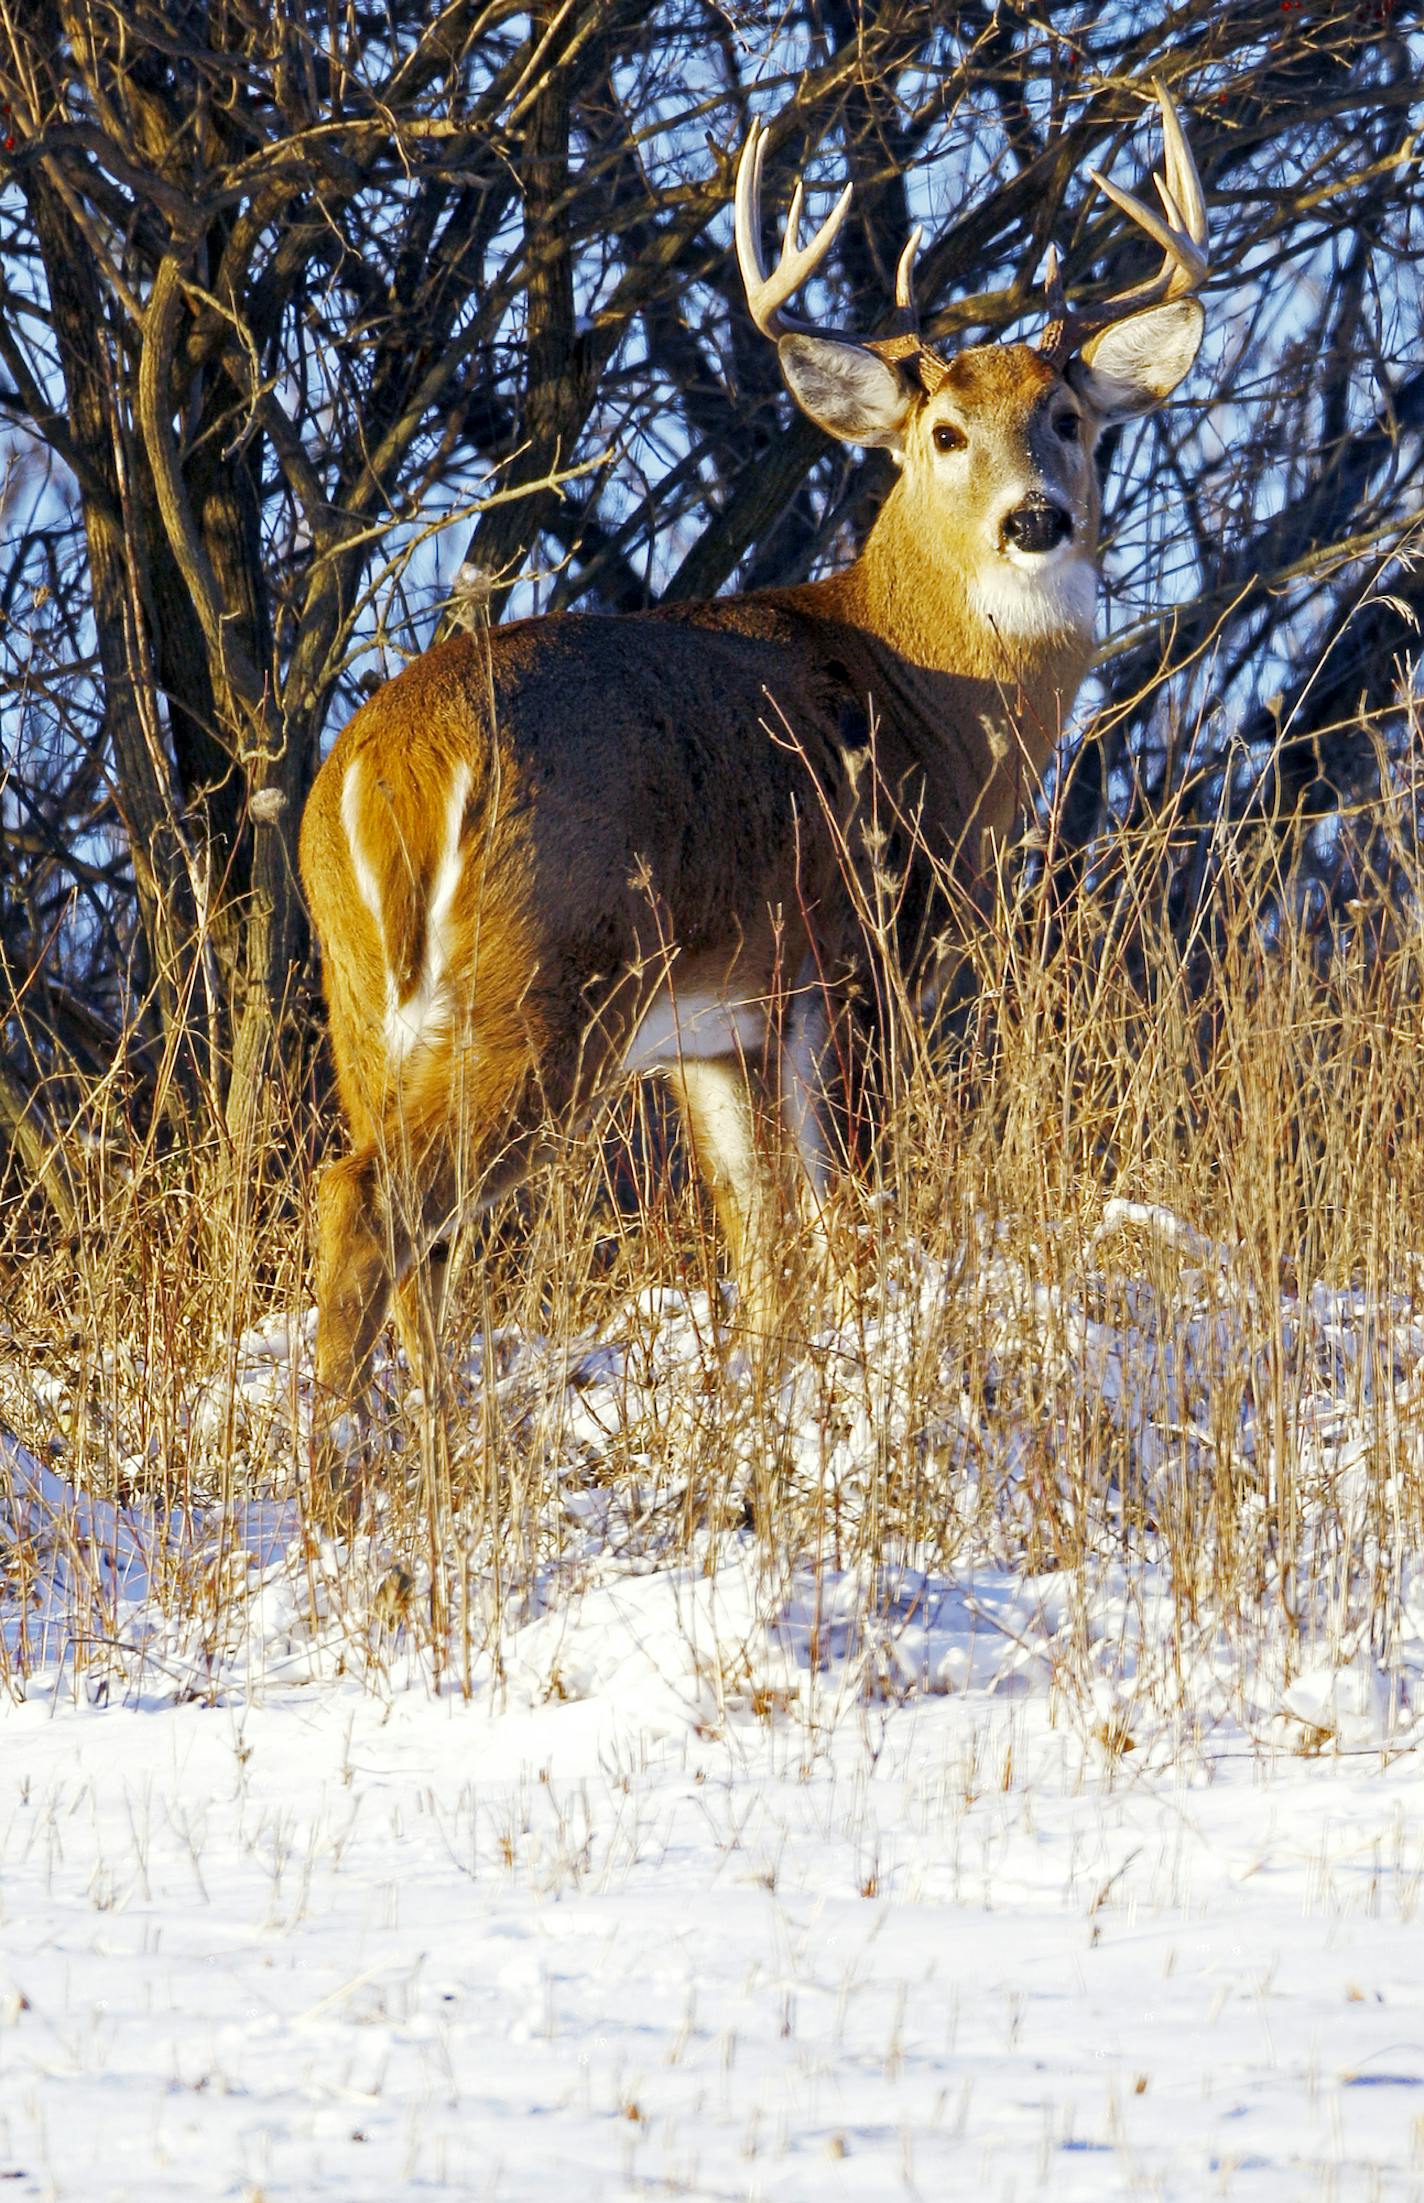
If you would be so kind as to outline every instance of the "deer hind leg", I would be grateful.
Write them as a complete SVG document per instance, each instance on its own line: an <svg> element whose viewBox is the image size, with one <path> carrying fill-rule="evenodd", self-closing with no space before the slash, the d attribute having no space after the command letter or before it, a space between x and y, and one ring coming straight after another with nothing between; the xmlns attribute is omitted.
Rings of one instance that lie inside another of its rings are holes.
<svg viewBox="0 0 1424 2203"><path fill-rule="evenodd" d="M328 1168L318 1193L317 1326L316 1376L323 1418L318 1460L318 1498L339 1516L358 1510L364 1480L361 1463L370 1441L369 1387L375 1351L387 1319L393 1314L411 1369L424 1386L438 1370L447 1256L439 1243L455 1221L461 1204L454 1135L441 1125L413 1144L408 1133L364 1148Z"/></svg>
<svg viewBox="0 0 1424 2203"><path fill-rule="evenodd" d="M316 1366L318 1384L328 1397L345 1405L354 1401L365 1382L376 1343L389 1309L396 1254L378 1157L367 1149L342 1158L328 1167L318 1190L318 1246L316 1272L318 1319Z"/></svg>
<svg viewBox="0 0 1424 2203"><path fill-rule="evenodd" d="M317 1479L339 1516L359 1505L369 1428L368 1391L375 1349L387 1319L393 1313L413 1372L427 1387L442 1368L439 1336L448 1260L439 1242L522 1180L537 1149L544 1119L519 1108L528 1062L513 1049L500 1055L478 1051L430 1076L420 1088L390 1101L383 1130L368 1135L354 1153L329 1167L318 1192L317 1325L316 1370L321 1428Z"/></svg>
<svg viewBox="0 0 1424 2203"><path fill-rule="evenodd" d="M359 1475L352 1457L354 1436L364 1440L368 1417L367 1391L375 1348L389 1312L393 1285L407 1251L389 1204L380 1157L369 1146L335 1162L325 1171L318 1193L316 1381L319 1399L320 1439L317 1460L317 1506L340 1516L359 1495Z"/></svg>

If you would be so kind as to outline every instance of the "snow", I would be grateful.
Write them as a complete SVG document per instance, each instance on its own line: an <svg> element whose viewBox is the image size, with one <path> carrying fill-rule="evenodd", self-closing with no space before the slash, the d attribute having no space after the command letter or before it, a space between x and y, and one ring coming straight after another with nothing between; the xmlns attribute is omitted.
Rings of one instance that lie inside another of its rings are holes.
<svg viewBox="0 0 1424 2203"><path fill-rule="evenodd" d="M141 1718L30 1702L8 1715L0 1787L0 2172L17 2196L310 2198L628 2196L823 2198L971 2193L998 2198L1407 2196L1419 2192L1424 2078L1424 1797L1413 1760L1275 1761L1236 1749L1110 1769L1050 1729L1039 1706L923 1698L830 1725L739 1717L719 1735L641 1733L607 1697L514 1710L407 1691L385 1705L353 1690L257 1707L176 1706Z"/></svg>
<svg viewBox="0 0 1424 2203"><path fill-rule="evenodd" d="M620 1340L477 1340L460 1379L472 1404L487 1385L554 1431L559 1454L520 1569L494 1578L472 1542L449 1627L431 1625L432 1578L383 1514L349 1546L318 1541L261 1472L304 1422L310 1322L276 1322L234 1344L227 1374L187 1402L188 1428L243 1469L224 1505L186 1512L86 1495L54 1457L0 1444L0 2193L78 2199L637 2198L1263 2198L1424 2197L1424 1582L1399 1523L1417 1469L1422 1330L1411 1304L1318 1285L1254 1302L1238 1258L1146 1204L1118 1202L1080 1244L1025 1250L994 1231L953 1272L907 1258L853 1338L827 1339L786 1375L777 1406L788 1520L834 1520L834 1534L759 1537L734 1504L687 1524L687 1484L671 1487L642 1442L655 1412L665 1439L714 1324L695 1296L644 1295ZM1299 1505L1296 1552L1256 1611L1180 1591L1181 1550L1155 1529L1224 1446L1240 1470L1236 1544L1269 1560L1283 1430ZM1093 1508L1072 1566L1031 1560L1044 1456L1065 1458L1084 1399L1115 1436L1123 1468ZM922 1458L943 1514L935 1540L888 1517L875 1462ZM935 1349L933 1321L950 1304L976 1310L993 1393ZM1289 1413L1270 1389L1288 1360Z"/></svg>

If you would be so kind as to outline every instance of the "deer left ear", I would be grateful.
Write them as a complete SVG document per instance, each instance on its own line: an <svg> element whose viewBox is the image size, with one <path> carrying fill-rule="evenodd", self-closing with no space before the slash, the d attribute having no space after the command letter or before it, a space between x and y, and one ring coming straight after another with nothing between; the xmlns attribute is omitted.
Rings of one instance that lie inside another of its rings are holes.
<svg viewBox="0 0 1424 2203"><path fill-rule="evenodd" d="M1147 309L1103 329L1084 344L1082 352L1067 365L1066 378L1104 426L1148 413L1170 396L1192 366L1201 342L1206 317L1196 299L1184 299Z"/></svg>

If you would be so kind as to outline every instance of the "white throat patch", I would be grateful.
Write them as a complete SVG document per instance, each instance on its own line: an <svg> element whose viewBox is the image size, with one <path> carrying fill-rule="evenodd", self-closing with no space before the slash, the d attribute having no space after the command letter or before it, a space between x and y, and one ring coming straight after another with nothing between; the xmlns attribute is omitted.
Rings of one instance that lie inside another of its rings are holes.
<svg viewBox="0 0 1424 2203"><path fill-rule="evenodd" d="M1090 637L1095 625L1098 577L1092 564L1065 546L1057 552L1035 554L1012 551L996 556L970 576L969 597L972 608L1003 634L1030 641L1068 635Z"/></svg>

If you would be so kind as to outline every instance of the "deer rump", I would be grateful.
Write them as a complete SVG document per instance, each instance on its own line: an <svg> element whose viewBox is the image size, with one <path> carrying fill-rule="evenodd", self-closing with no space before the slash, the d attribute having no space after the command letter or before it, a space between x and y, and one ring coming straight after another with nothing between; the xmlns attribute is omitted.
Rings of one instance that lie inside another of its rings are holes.
<svg viewBox="0 0 1424 2203"><path fill-rule="evenodd" d="M890 731L874 726L869 671L832 656L810 668L786 611L731 599L737 627L707 615L545 619L451 640L412 665L358 713L334 751L324 788L341 794L338 832L313 808L303 832L303 870L324 956L343 1102L355 1123L375 1129L395 1112L408 1123L465 1106L457 1073L489 1057L507 1065L506 1107L521 1107L530 1078L539 1082L546 1115L587 1101L607 1076L726 1054L765 1071L788 1003L808 991L839 999L867 948L856 908L873 898L865 822L873 810L888 822L873 854L893 878L919 822L947 858L966 821ZM916 962L935 910L924 861L895 889L898 952ZM345 852L347 878L331 878L332 852Z"/></svg>

